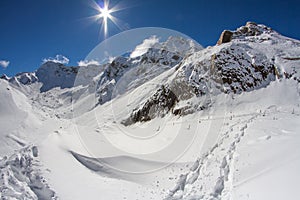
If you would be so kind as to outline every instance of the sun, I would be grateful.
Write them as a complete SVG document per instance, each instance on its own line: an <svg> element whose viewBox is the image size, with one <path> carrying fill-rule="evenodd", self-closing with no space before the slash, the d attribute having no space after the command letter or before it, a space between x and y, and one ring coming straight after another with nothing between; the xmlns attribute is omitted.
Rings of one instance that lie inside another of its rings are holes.
<svg viewBox="0 0 300 200"><path fill-rule="evenodd" d="M124 30L128 29L128 25L121 20L114 16L113 14L122 10L129 8L128 6L126 7L125 7L118 3L113 6L112 7L109 3L109 0L100 0L100 3L95 2L97 1L92 0L91 2L90 0L91 6L91 7L95 9L97 13L94 15L87 18L91 18L93 21L100 22L101 26L101 30L100 32L104 34L104 38L107 38L108 32L108 28L109 24L117 26L119 30Z"/></svg>
<svg viewBox="0 0 300 200"><path fill-rule="evenodd" d="M125 8L120 7L118 4L114 6L110 6L109 1L110 0L103 0L101 4L100 2L99 5L96 1L92 1L92 6L97 12L97 14L92 16L91 17L96 21L101 23L101 32L103 31L105 39L107 37L108 31L108 26L109 22L113 22L110 24L112 24L116 25L120 30L124 29L122 27L122 22L114 16L113 17L113 13L117 12L124 9Z"/></svg>
<svg viewBox="0 0 300 200"><path fill-rule="evenodd" d="M102 8L100 6L99 11L100 11L99 18L104 18L102 19L107 20L107 18L111 18L111 14L109 13L113 12L107 8L109 7L106 6Z"/></svg>
<svg viewBox="0 0 300 200"><path fill-rule="evenodd" d="M104 33L106 37L108 30L108 19L112 19L112 15L111 14L112 12L113 11L108 8L108 3L107 5L106 1L103 7L103 8L99 6L98 12L99 10L98 19L102 19L103 20L102 24L104 29Z"/></svg>
<svg viewBox="0 0 300 200"><path fill-rule="evenodd" d="M104 34L106 37L108 30L108 19L112 20L112 15L110 14L114 11L110 9L109 10L109 5L108 1L104 1L104 5L102 7L100 6L99 5L97 9L99 13L97 16L98 21L99 20L102 19L102 27L104 30Z"/></svg>
<svg viewBox="0 0 300 200"><path fill-rule="evenodd" d="M111 11L108 7L108 5L104 5L104 6L103 8L99 7L99 12L100 12L98 16L100 18L98 19L103 18L103 20L107 22L108 17L110 20L112 17L113 16L109 13L112 13L112 9Z"/></svg>

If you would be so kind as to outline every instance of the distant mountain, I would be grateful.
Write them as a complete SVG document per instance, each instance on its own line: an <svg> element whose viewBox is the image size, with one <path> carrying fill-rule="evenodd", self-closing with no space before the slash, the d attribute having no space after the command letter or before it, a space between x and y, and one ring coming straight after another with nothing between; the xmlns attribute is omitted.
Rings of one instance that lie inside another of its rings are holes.
<svg viewBox="0 0 300 200"><path fill-rule="evenodd" d="M129 57L132 52L128 52L108 63L100 66L78 67L67 67L62 64L51 62L44 63L35 73L20 73L10 79L3 74L2 78L19 87L40 83L40 93L46 92L57 87L63 89L83 85L92 95L96 95L97 100L95 106L103 104L115 97L136 88L172 68L176 69L172 76L166 78L166 83L157 83L162 85L150 95L148 100L137 107L129 118L124 120L130 124L137 121L145 121L160 115L161 111L166 112L170 111L176 115L181 115L204 109L210 102L202 103L198 105L182 105L178 108L178 101L185 101L192 98L210 94L212 90L216 93L241 93L265 87L277 79L290 78L300 81L299 73L295 66L300 57L299 52L300 42L283 36L265 25L259 25L250 21L244 26L234 31L224 31L221 35L217 45L203 49L191 40L177 37L170 37L166 42L153 44L151 48L146 49L142 55L133 58ZM153 105L158 114L149 113ZM158 104L156 99L161 99ZM166 93L161 91L170 91Z"/></svg>

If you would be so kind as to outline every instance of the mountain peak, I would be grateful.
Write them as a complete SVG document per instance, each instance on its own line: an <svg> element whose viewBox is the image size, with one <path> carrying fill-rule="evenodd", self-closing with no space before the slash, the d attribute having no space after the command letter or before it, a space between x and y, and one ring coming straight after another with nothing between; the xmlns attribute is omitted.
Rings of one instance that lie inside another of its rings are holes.
<svg viewBox="0 0 300 200"><path fill-rule="evenodd" d="M254 22L247 22L246 25L239 28L235 31L234 32L233 39L235 38L251 36L258 36L264 33L265 33L269 34L274 31L269 27L266 26L262 24L258 24Z"/></svg>
<svg viewBox="0 0 300 200"><path fill-rule="evenodd" d="M39 82L43 82L43 86L41 87L41 91L47 91L55 87L65 88L69 88L73 86L74 84L75 79L78 72L79 67L68 67L60 63L52 62L53 61L48 61L43 64L35 73L39 80Z"/></svg>
<svg viewBox="0 0 300 200"><path fill-rule="evenodd" d="M235 39L247 39L247 37L254 37L259 36L263 34L271 34L272 32L276 33L271 28L266 26L262 24L258 24L254 22L247 22L246 25L241 27L234 31L226 30L224 30L221 34L219 39L217 43L219 45L225 43L227 43Z"/></svg>
<svg viewBox="0 0 300 200"><path fill-rule="evenodd" d="M0 77L0 79L9 80L9 77L5 74L1 74Z"/></svg>

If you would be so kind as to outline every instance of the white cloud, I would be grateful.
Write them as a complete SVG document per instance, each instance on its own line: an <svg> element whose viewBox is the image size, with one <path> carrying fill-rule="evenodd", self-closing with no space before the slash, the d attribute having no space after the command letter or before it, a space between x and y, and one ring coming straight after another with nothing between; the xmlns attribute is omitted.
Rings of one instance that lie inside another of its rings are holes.
<svg viewBox="0 0 300 200"><path fill-rule="evenodd" d="M152 47L159 42L159 39L154 35L149 38L144 40L143 43L137 46L136 46L135 50L131 53L130 57L133 58L140 56L147 52L148 49Z"/></svg>
<svg viewBox="0 0 300 200"><path fill-rule="evenodd" d="M62 55L56 55L54 58L50 57L48 59L44 58L43 61L43 63L50 61L57 63L66 64L70 63L69 62L69 59L66 57Z"/></svg>
<svg viewBox="0 0 300 200"><path fill-rule="evenodd" d="M7 68L10 63L9 61L4 60L0 60L0 67Z"/></svg>
<svg viewBox="0 0 300 200"><path fill-rule="evenodd" d="M100 63L98 61L94 60L89 60L91 61L87 60L82 60L76 63L80 66L96 65L100 65Z"/></svg>
<svg viewBox="0 0 300 200"><path fill-rule="evenodd" d="M115 60L116 57L112 57L111 55L108 59L110 64L111 63Z"/></svg>

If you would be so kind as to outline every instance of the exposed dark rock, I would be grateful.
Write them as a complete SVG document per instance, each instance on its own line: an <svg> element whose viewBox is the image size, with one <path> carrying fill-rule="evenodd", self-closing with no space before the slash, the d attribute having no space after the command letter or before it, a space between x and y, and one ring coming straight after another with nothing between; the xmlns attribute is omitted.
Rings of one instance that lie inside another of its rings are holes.
<svg viewBox="0 0 300 200"><path fill-rule="evenodd" d="M38 157L38 148L36 146L32 146L31 150L32 150L33 157Z"/></svg>
<svg viewBox="0 0 300 200"><path fill-rule="evenodd" d="M233 32L232 32L228 30L224 30L221 35L217 43L219 45L221 44L230 42L232 39Z"/></svg>
<svg viewBox="0 0 300 200"><path fill-rule="evenodd" d="M105 70L106 75L111 78L114 78L123 74L124 70L124 69L129 67L128 65L127 58L121 57L117 57L117 58L113 60L111 64L109 65L108 66Z"/></svg>
<svg viewBox="0 0 300 200"><path fill-rule="evenodd" d="M227 86L227 92L240 93L244 91L250 91L264 86L268 84L272 81L276 79L276 68L267 58L262 55L257 55L253 57L253 62L247 53L245 48L250 48L248 47L242 47L236 46L233 48L224 48L213 57L215 59L213 60L214 66L210 72L213 80L217 83L222 85L226 88ZM260 56L260 58L257 57Z"/></svg>
<svg viewBox="0 0 300 200"><path fill-rule="evenodd" d="M217 43L218 45L232 41L234 39L245 39L247 36L247 41L252 42L262 42L270 39L270 37L258 38L255 37L258 36L262 34L262 33L266 33L271 34L276 32L272 30L272 29L264 25L257 24L254 22L247 22L246 25L241 27L234 31L224 30L221 35Z"/></svg>
<svg viewBox="0 0 300 200"><path fill-rule="evenodd" d="M171 58L175 60L176 60L176 61L180 59L181 58L177 55L175 55Z"/></svg>
<svg viewBox="0 0 300 200"><path fill-rule="evenodd" d="M162 85L160 89L158 89L142 107L133 111L133 112L128 119L124 120L122 123L127 126L133 124L137 122L143 122L148 121L155 118L156 117L162 117L172 109L178 101L177 97L172 90L170 90L168 86L164 86Z"/></svg>
<svg viewBox="0 0 300 200"><path fill-rule="evenodd" d="M263 33L271 33L272 29L263 25L259 25L254 22L247 22L246 25L239 28L235 31L233 33L232 39L248 37L254 36L258 36L262 34ZM250 40L251 42L251 39Z"/></svg>
<svg viewBox="0 0 300 200"><path fill-rule="evenodd" d="M288 60L290 60L295 61L300 60L300 57L283 57L283 59Z"/></svg>
<svg viewBox="0 0 300 200"><path fill-rule="evenodd" d="M7 80L9 80L9 78L6 74L2 74L1 76L0 74L0 79Z"/></svg>
<svg viewBox="0 0 300 200"><path fill-rule="evenodd" d="M13 83L17 85L20 83L24 85L29 85L38 81L38 80L37 76L33 73L23 72L25 73L20 73L13 77L8 80L11 83Z"/></svg>

